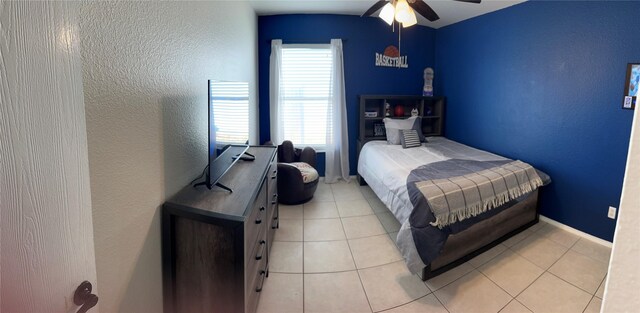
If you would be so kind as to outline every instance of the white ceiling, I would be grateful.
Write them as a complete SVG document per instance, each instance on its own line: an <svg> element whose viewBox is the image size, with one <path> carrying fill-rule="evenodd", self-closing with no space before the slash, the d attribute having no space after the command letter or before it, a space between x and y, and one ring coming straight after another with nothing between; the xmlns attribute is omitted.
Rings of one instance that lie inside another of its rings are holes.
<svg viewBox="0 0 640 313"><path fill-rule="evenodd" d="M295 14L336 14L361 15L378 0L265 0L248 0L258 15ZM431 22L418 15L418 22L422 25L434 28L438 28L484 14L502 9L526 1L524 0L483 0L481 4L467 3L450 0L425 0L435 11L441 17L437 21Z"/></svg>

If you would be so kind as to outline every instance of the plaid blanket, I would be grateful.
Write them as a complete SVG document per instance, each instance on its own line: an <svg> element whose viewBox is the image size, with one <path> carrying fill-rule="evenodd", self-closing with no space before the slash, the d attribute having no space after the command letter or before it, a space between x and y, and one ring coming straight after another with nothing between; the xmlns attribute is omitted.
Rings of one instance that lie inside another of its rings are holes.
<svg viewBox="0 0 640 313"><path fill-rule="evenodd" d="M422 196L426 199L429 207L435 218L431 225L441 228L480 214L504 204L534 190L544 184L535 169L530 165L520 161L507 160L499 161L481 161L457 159L451 159L425 165L413 170L407 180L408 189L411 197Z"/></svg>

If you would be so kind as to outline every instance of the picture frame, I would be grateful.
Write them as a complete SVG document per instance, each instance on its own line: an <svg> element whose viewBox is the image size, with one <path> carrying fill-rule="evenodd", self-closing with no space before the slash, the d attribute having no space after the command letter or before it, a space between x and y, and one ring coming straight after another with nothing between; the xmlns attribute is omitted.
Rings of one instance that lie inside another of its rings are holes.
<svg viewBox="0 0 640 313"><path fill-rule="evenodd" d="M378 137L379 136L386 136L386 131L384 123L375 123L374 126L374 136Z"/></svg>
<svg viewBox="0 0 640 313"><path fill-rule="evenodd" d="M634 110L636 105L637 96L636 95L640 87L640 63L628 63L627 67L627 71L625 81L625 86L622 107L624 109Z"/></svg>

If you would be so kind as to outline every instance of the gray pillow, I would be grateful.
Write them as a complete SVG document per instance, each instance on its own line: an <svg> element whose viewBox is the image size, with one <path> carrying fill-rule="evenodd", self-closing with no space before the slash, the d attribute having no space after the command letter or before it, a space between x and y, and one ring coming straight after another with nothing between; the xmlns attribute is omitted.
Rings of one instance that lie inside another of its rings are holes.
<svg viewBox="0 0 640 313"><path fill-rule="evenodd" d="M415 129L412 129L408 130L401 130L401 142L402 146L404 149L409 148L422 146L419 138L418 133Z"/></svg>
<svg viewBox="0 0 640 313"><path fill-rule="evenodd" d="M400 130L411 129L415 129L421 142L426 140L422 133L421 118L419 117L411 117L406 119L398 119L384 118L383 121L385 125L387 141L390 144L401 144L401 139L400 141L401 134Z"/></svg>

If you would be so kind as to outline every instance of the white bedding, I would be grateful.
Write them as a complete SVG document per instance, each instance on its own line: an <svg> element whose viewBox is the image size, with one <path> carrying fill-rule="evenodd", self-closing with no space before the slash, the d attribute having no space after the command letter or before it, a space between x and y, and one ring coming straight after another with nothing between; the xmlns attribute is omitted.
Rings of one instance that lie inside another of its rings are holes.
<svg viewBox="0 0 640 313"><path fill-rule="evenodd" d="M473 148L442 137L428 137L427 142L420 147L405 149L400 145L390 145L385 141L371 141L365 144L359 153L358 172L401 224L406 222L413 208L408 195L406 183L408 176L412 170L422 165L454 158L482 161L505 160L505 158L491 153Z"/></svg>
<svg viewBox="0 0 640 313"><path fill-rule="evenodd" d="M369 185L374 192L390 210L398 221L402 224L396 239L396 243L402 255L409 270L413 273L419 273L426 265L421 258L416 246L409 221L410 216L414 209L409 197L407 189L407 179L411 171L426 164L452 159L462 159L480 161L494 161L507 160L506 158L484 151L473 148L442 137L429 137L426 143L419 147L404 149L399 145L390 145L385 141L372 141L365 144L360 151L358 165L358 173ZM432 239L434 245L430 247L436 250L439 242L438 233L434 231ZM543 181L550 181L548 175L544 174Z"/></svg>

